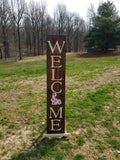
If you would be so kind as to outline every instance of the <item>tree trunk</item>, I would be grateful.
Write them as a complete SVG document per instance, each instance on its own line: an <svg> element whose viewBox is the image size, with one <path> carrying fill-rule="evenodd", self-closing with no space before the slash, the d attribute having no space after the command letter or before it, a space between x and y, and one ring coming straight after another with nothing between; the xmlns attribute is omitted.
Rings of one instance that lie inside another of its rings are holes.
<svg viewBox="0 0 120 160"><path fill-rule="evenodd" d="M4 44L4 48L5 58L6 60L9 56L10 57L8 50L9 50L8 47L8 43L4 38L3 46Z"/></svg>
<svg viewBox="0 0 120 160"><path fill-rule="evenodd" d="M14 42L14 49L15 51L14 56L17 57L17 41L16 28L14 24L13 28L13 32Z"/></svg>
<svg viewBox="0 0 120 160"><path fill-rule="evenodd" d="M36 39L34 31L33 34L33 42L34 52L34 56L36 56Z"/></svg>
<svg viewBox="0 0 120 160"><path fill-rule="evenodd" d="M38 51L38 55L40 55L40 42L39 31L37 34L37 41Z"/></svg>
<svg viewBox="0 0 120 160"><path fill-rule="evenodd" d="M2 49L0 47L0 59L4 58L3 57L2 53Z"/></svg>
<svg viewBox="0 0 120 160"><path fill-rule="evenodd" d="M3 39L3 43L4 49L5 59L11 56L9 54L8 39L7 36L7 31L5 27L6 26L3 26L2 31Z"/></svg>
<svg viewBox="0 0 120 160"><path fill-rule="evenodd" d="M22 59L21 46L21 40L20 31L19 24L17 29L18 35L18 46L20 59L21 61Z"/></svg>
<svg viewBox="0 0 120 160"><path fill-rule="evenodd" d="M43 44L43 37L41 40L41 53L43 56L44 52L44 50L43 47L44 49Z"/></svg>
<svg viewBox="0 0 120 160"><path fill-rule="evenodd" d="M30 46L29 51L30 49L30 56L32 52L32 46L30 41Z"/></svg>
<svg viewBox="0 0 120 160"><path fill-rule="evenodd" d="M106 53L108 52L108 48L103 48L103 52Z"/></svg>

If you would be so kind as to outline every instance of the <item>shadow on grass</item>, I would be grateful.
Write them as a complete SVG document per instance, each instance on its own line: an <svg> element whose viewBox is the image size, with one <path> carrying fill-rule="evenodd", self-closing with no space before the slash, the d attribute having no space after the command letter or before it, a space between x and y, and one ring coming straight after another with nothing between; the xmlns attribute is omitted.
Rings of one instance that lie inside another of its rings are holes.
<svg viewBox="0 0 120 160"><path fill-rule="evenodd" d="M81 52L75 55L79 58L91 58L104 57L118 56L120 56L120 50L110 50L106 53L98 51L96 52Z"/></svg>
<svg viewBox="0 0 120 160"><path fill-rule="evenodd" d="M60 138L52 137L54 138L43 138L43 134L37 138L34 142L32 146L29 148L35 148L33 149L29 149L29 150L24 152L14 153L11 158L13 160L34 160L49 159L54 158L56 160L62 160L64 156L64 153L59 150L57 146L61 141L67 141L69 140L64 137Z"/></svg>

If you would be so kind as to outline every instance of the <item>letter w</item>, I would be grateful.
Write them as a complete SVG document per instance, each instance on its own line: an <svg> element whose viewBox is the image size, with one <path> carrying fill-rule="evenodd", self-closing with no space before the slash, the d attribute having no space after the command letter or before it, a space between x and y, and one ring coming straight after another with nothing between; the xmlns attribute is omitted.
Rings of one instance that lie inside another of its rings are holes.
<svg viewBox="0 0 120 160"><path fill-rule="evenodd" d="M48 41L49 46L53 55L54 52L56 47L57 47L60 54L61 54L62 51L65 43L65 42L64 40L62 45L61 49L57 40L53 48L53 46L52 46L50 41Z"/></svg>

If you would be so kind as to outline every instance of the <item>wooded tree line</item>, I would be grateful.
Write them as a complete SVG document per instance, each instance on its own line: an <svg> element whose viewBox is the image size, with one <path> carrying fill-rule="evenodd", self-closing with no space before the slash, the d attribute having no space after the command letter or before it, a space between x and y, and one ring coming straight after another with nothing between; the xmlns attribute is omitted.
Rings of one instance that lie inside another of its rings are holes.
<svg viewBox="0 0 120 160"><path fill-rule="evenodd" d="M69 52L73 51L77 52L81 50L83 50L84 47L83 36L86 31L86 27L85 22L77 13L73 13L69 12L64 4L58 4L54 12L54 17L52 18L47 11L46 4L45 2L40 3L33 1L32 1L28 4L23 0L0 0L0 58L6 58L14 56L19 57L20 61L21 60L23 56L31 56L42 55L46 53L46 36L50 34L65 35L66 35L67 47L67 51Z"/></svg>
<svg viewBox="0 0 120 160"><path fill-rule="evenodd" d="M47 6L44 0L40 3L31 0L29 4L24 1L26 0L0 0L0 59L5 59L11 57L15 57L21 60L23 56L34 56L46 54L46 39L47 35L55 34L60 35L66 35L67 48L67 52L78 52L84 50L84 46L88 51L100 51L107 52L109 48L117 48L120 44L120 17L115 6L112 2L108 1L100 4L96 12L93 5L88 9L89 21L87 25L84 20L76 13L69 12L64 4L58 4L54 12L54 16L52 18L47 11Z"/></svg>

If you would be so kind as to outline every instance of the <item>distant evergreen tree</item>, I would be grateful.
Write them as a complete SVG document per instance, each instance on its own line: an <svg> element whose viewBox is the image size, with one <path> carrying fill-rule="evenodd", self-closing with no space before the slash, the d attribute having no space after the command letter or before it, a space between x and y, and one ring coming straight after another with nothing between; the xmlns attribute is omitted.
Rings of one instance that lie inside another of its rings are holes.
<svg viewBox="0 0 120 160"><path fill-rule="evenodd" d="M106 52L111 48L116 48L120 43L120 19L117 13L116 7L115 6L112 2L108 1L103 3L98 7L97 13L92 19L92 24L89 30L85 36L84 40L86 45L85 46L89 52L94 50L98 51L99 50L105 52Z"/></svg>

